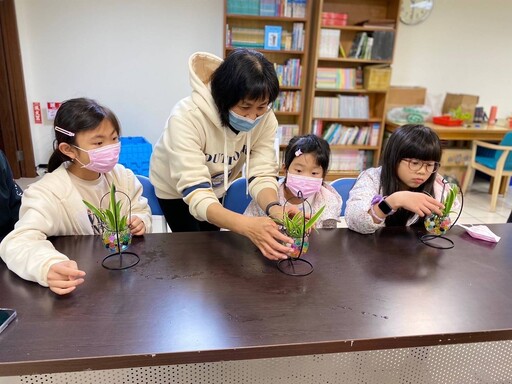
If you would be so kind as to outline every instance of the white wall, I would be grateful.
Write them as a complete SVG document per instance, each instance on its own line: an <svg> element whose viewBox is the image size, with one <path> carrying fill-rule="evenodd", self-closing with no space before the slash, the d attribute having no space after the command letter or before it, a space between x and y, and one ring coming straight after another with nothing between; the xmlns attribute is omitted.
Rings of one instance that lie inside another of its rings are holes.
<svg viewBox="0 0 512 384"><path fill-rule="evenodd" d="M190 54L197 51L207 51L222 56L223 14L223 0L15 0L27 95L30 114L33 101L38 101L45 106L47 102L82 96L90 97L111 108L118 116L125 136L144 136L154 144L159 137L171 108L177 101L190 93L187 62ZM46 163L52 150L53 133L51 121L44 120L44 125L34 125L31 117L36 164Z"/></svg>
<svg viewBox="0 0 512 384"><path fill-rule="evenodd" d="M512 0L436 0L430 17L422 23L415 26L400 24L396 44L392 78L392 85L415 85L424 86L433 96L444 97L445 92L471 94L480 96L479 105L483 106L488 113L491 106L495 104L498 108L498 117L504 118L512 115L512 51L510 42L512 37Z"/></svg>
<svg viewBox="0 0 512 384"><path fill-rule="evenodd" d="M15 0L29 109L34 101L40 101L44 106L49 101L57 101L80 96L92 97L113 109L121 121L124 136L143 135L155 144L173 104L189 94L187 61L190 54L200 50L222 55L223 15L223 0ZM512 35L512 0L436 0L431 16L423 23L416 26L399 25L392 80L393 85L418 85L426 87L431 94L443 97L446 92L475 94L480 96L480 104L487 110L493 105L498 105L498 117L512 115L511 87L512 51L509 42ZM44 126L32 124L32 130L36 163L46 163L51 151L53 135L51 122L44 121Z"/></svg>

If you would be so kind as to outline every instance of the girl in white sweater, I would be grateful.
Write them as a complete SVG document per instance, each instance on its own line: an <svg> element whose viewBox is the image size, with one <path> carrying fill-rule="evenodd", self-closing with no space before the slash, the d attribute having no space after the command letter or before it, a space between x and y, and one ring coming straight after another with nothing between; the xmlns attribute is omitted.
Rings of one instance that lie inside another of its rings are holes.
<svg viewBox="0 0 512 384"><path fill-rule="evenodd" d="M7 235L0 245L0 255L10 269L24 279L36 282L58 294L67 294L84 282L85 272L78 268L77 263L55 249L46 237L69 235L90 235L98 233L97 224L82 201L86 200L99 207L102 196L109 192L111 184L128 195L131 201L131 215L130 226L132 235L141 235L151 230L151 214L147 201L142 195L142 187L133 173L117 163L120 151L119 133L121 128L113 112L90 99L79 98L65 101L57 111L54 123L56 141L55 150L49 161L48 173L40 180L28 187L23 195L20 216L14 230ZM123 204L123 215L128 214L129 204Z"/></svg>

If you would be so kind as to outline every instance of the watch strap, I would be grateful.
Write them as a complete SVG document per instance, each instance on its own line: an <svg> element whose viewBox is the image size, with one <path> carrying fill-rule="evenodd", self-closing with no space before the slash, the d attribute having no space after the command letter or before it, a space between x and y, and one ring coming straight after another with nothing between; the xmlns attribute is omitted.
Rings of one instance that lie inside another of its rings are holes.
<svg viewBox="0 0 512 384"><path fill-rule="evenodd" d="M272 208L274 206L281 206L280 202L279 201L275 201L268 204L265 209L265 214L268 216L270 216L270 208Z"/></svg>

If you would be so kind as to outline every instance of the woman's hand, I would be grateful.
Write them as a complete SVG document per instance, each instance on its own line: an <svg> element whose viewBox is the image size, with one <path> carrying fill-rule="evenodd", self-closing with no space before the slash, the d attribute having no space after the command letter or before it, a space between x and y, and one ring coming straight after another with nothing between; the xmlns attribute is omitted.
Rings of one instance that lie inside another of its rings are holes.
<svg viewBox="0 0 512 384"><path fill-rule="evenodd" d="M84 282L84 276L87 274L83 271L79 270L76 262L72 260L67 260L52 265L48 271L47 282L50 290L57 294L62 295L67 294L76 289L76 287Z"/></svg>
<svg viewBox="0 0 512 384"><path fill-rule="evenodd" d="M137 236L143 235L145 232L145 225L143 221L137 216L132 216L130 221L129 222L129 226L131 234Z"/></svg>
<svg viewBox="0 0 512 384"><path fill-rule="evenodd" d="M242 234L249 238L260 250L265 257L271 260L276 260L287 259L288 255L291 251L291 248L282 243L293 244L293 239L281 233L277 224L269 217L250 217L244 216L245 225Z"/></svg>
<svg viewBox="0 0 512 384"><path fill-rule="evenodd" d="M444 205L432 197L422 192L400 191L394 193L385 199L393 209L403 208L415 213L416 214L421 217L428 216L434 213L442 215L441 209L443 209Z"/></svg>

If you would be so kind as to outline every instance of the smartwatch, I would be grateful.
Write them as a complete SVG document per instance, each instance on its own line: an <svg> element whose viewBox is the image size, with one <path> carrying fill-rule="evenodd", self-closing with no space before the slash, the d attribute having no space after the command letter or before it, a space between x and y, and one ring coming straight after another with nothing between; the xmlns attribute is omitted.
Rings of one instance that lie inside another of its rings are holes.
<svg viewBox="0 0 512 384"><path fill-rule="evenodd" d="M376 204L378 204L379 209L387 216L394 214L396 211L392 209L392 208L385 200L386 196L385 196L378 195L374 196L371 202L372 206Z"/></svg>

